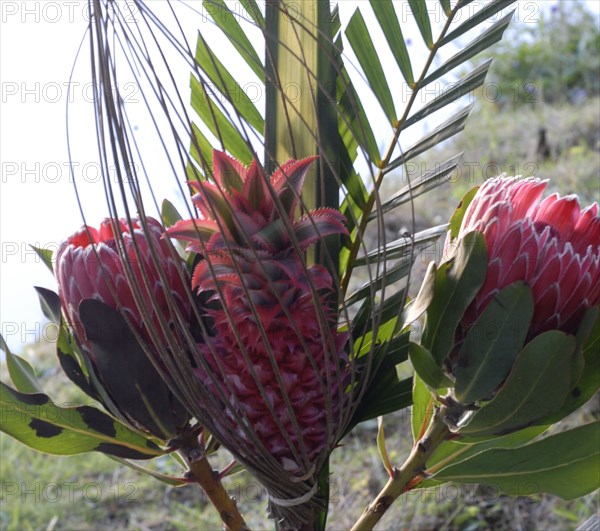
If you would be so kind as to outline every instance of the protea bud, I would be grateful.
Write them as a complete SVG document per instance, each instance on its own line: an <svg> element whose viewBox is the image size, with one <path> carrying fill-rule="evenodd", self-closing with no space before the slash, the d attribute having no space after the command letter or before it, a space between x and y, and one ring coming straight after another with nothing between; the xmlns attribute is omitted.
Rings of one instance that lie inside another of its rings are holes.
<svg viewBox="0 0 600 531"><path fill-rule="evenodd" d="M126 220L103 220L99 230L85 226L61 244L57 252L56 271L62 310L86 362L85 370L91 371L90 382L95 398L99 398L111 412L135 427L163 439L172 438L188 424L189 416L181 404L173 395L146 354L143 348L156 350L165 339L165 327L172 327L175 306L183 318L189 320L191 309L185 286L188 277L184 262L172 252L162 236L165 232L159 222L151 218L146 218L148 231L143 231L140 220L132 220L132 233ZM152 252L159 261L162 277L156 266ZM117 238L113 232L113 226L121 232ZM127 267L130 279L136 280L128 283ZM137 290L137 304L133 289ZM154 336L149 331L150 327L154 329Z"/></svg>
<svg viewBox="0 0 600 531"><path fill-rule="evenodd" d="M205 362L196 372L200 382L217 396L219 390L224 393L224 413L215 419L222 432L235 433L235 440L222 441L227 445L257 456L256 441L279 461L281 467L290 474L305 475L319 455L330 449L332 426L336 426L346 357L344 350L346 335L337 332L337 317L332 308L333 280L326 268L320 265L306 265L301 253L326 235L346 233L341 214L333 209L317 209L295 220L294 215L305 176L314 158L287 162L268 179L255 160L248 169L222 152L214 151L213 183L189 183L198 192L192 199L201 214L201 219L180 222L166 231L170 236L190 242L188 248L204 257L193 272L192 287L199 293L211 294L213 307L205 312L214 324L214 334L198 347Z"/></svg>
<svg viewBox="0 0 600 531"><path fill-rule="evenodd" d="M427 309L427 318L420 346L411 346L411 357L418 373L431 387L452 387L451 397L459 403L478 411L461 432L482 435L505 433L542 420L560 409L581 376L585 363L581 347L597 317L600 298L600 220L597 203L581 211L577 196L559 197L556 193L539 202L547 183L538 179L519 180L504 177L488 181L478 189L467 208L463 203L452 220L445 248L445 260L437 267L431 266L415 306Z"/></svg>

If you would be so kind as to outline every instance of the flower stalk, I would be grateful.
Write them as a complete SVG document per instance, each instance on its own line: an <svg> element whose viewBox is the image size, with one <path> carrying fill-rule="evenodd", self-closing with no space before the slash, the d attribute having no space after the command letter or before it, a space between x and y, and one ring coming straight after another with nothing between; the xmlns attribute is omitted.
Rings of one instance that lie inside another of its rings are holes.
<svg viewBox="0 0 600 531"><path fill-rule="evenodd" d="M400 468L394 468L393 475L375 499L364 511L359 519L350 531L363 531L372 530L396 499L416 485L422 478L428 460L442 443L450 438L452 434L447 422L452 405L443 405L435 408L427 430L415 444L408 458Z"/></svg>
<svg viewBox="0 0 600 531"><path fill-rule="evenodd" d="M203 490L219 514L226 531L244 531L249 529L238 509L234 500L229 496L222 483L217 472L213 469L209 462L204 449L200 444L196 433L192 433L180 440L179 454L185 459L189 469L186 475L188 479L198 484Z"/></svg>

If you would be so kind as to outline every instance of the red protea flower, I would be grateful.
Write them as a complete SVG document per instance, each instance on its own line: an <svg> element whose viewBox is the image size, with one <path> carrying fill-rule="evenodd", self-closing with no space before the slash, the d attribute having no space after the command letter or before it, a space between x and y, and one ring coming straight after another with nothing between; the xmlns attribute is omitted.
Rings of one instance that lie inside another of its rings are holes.
<svg viewBox="0 0 600 531"><path fill-rule="evenodd" d="M268 180L256 160L247 168L224 153L214 151L213 183L193 182L189 184L198 192L192 199L201 214L199 219L179 222L167 231L170 236L189 241L189 249L205 257L193 272L192 287L199 293L212 294L212 307L205 312L213 321L213 334L198 348L211 370L198 369L198 375L205 386L222 388L234 411L226 408L222 421L234 426L236 414L243 418L244 424L281 463L284 468L294 473L300 469L299 456L312 462L328 446L327 415L336 416L344 363L346 358L343 348L347 336L337 332L336 314L332 309L333 281L327 270L321 265L306 266L299 254L326 235L346 233L343 216L334 209L317 209L294 221L294 215L305 176L315 157L284 163ZM238 425L234 429L246 446L252 444L243 428ZM337 419L329 418L334 426Z"/></svg>
<svg viewBox="0 0 600 531"><path fill-rule="evenodd" d="M161 330L161 321L171 327L174 321L173 304L177 307L184 319L190 320L191 308L185 285L188 277L184 262L171 251L167 241L163 238L164 230L158 221L146 217L148 231L143 231L140 220L132 219L133 233L126 221L105 219L98 230L92 227L84 227L59 245L56 257L56 274L63 313L89 365L84 371L91 369L96 373L90 382L92 392L111 412L138 428L162 438L171 438L186 425L189 418L183 407L173 396L129 328L135 331L149 349L166 348L152 341L148 328L153 327L164 344L165 334ZM140 305L136 304L132 288L126 276L126 265L122 256L126 256L128 264L141 298ZM160 275L153 259L151 249L156 253L164 276ZM142 303L149 313L150 319L146 321L140 308ZM121 238L114 238L113 225L120 230ZM119 255L118 248L123 245L123 253Z"/></svg>
<svg viewBox="0 0 600 531"><path fill-rule="evenodd" d="M94 299L121 311L140 332L144 329L144 322L129 285L121 258L118 253L111 220L105 219L98 230L92 227L84 226L60 245L57 254L56 274L59 285L59 294L68 323L83 337L83 330L78 313L78 306L82 299ZM187 278L183 262L174 258L167 244L161 237L165 232L159 222L147 217L149 234L145 235L138 220L132 220L135 240L139 253L137 254L126 220L113 220L121 231L125 251L145 304L153 316L153 324L159 331L158 316L170 316L166 295L168 290L176 301L181 311L189 318L191 311L182 277ZM148 236L153 240L153 247L159 255L161 266L168 281L168 287L164 286L153 261L148 242ZM144 273L151 282L147 283L143 280ZM141 265L138 258L142 259Z"/></svg>
<svg viewBox="0 0 600 531"><path fill-rule="evenodd" d="M597 321L600 298L600 217L597 203L583 210L575 196L560 197L556 194L540 201L547 182L536 179L519 180L503 177L487 182L479 188L466 208L459 208L451 221L444 260L437 267L433 262L413 307L428 311L419 346L411 344L411 359L420 378L432 388L450 388L446 404L457 404L456 413L473 408L475 415L462 419L460 432L476 435L505 434L535 423L554 422L550 416L568 414L576 405L578 395L590 396L577 387L590 362L585 344Z"/></svg>
<svg viewBox="0 0 600 531"><path fill-rule="evenodd" d="M576 195L561 197L554 194L539 202L547 182L539 179L517 180L513 178L500 178L486 181L478 190L466 212L460 228L459 238L474 230L482 232L485 238L488 255L486 281L477 294L463 321L463 327L467 328L500 290L517 281L523 281L531 287L534 301L534 313L528 334L530 338L545 331L556 329L571 333L575 332L585 309L600 303L600 221L598 204L594 203L582 211Z"/></svg>

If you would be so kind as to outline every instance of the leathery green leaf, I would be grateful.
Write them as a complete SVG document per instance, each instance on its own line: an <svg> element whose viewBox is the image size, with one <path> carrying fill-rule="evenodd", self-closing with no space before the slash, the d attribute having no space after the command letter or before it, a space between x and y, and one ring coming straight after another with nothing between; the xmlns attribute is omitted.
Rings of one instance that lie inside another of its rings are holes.
<svg viewBox="0 0 600 531"><path fill-rule="evenodd" d="M489 449L459 463L444 468L432 477L437 480L493 485L507 494L525 496L537 493L548 493L569 500L574 499L594 491L600 487L600 422L595 422L547 437L541 440L521 447L509 449Z"/></svg>
<svg viewBox="0 0 600 531"><path fill-rule="evenodd" d="M454 385L452 381L443 371L439 365L438 365L429 351L417 343L411 342L409 348L409 358L414 368L426 385L433 389L452 387Z"/></svg>
<svg viewBox="0 0 600 531"><path fill-rule="evenodd" d="M562 332L554 330L539 335L529 342L519 354L507 379L494 398L475 413L469 423L460 429L461 434L476 436L501 435L530 425L537 420L543 421L547 416L559 410L565 401L569 390L571 360L575 345L575 338Z"/></svg>
<svg viewBox="0 0 600 531"><path fill-rule="evenodd" d="M73 455L85 452L96 451L125 458L138 459L149 459L165 453L153 441L132 430L100 410L89 406L69 407L60 407L53 403L48 396L42 393L32 394L21 393L0 382L0 430L15 438L24 444L36 450L57 455Z"/></svg>
<svg viewBox="0 0 600 531"><path fill-rule="evenodd" d="M493 298L470 328L458 354L458 364L456 370L456 382L455 395L458 401L469 404L488 396L507 376L517 355L523 346L533 314L534 304L531 289L522 282L516 282L503 289Z"/></svg>

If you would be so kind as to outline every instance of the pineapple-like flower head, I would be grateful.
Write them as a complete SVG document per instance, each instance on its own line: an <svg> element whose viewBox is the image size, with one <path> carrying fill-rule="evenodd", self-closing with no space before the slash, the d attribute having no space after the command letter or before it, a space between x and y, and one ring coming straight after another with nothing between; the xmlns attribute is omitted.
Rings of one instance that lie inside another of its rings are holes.
<svg viewBox="0 0 600 531"><path fill-rule="evenodd" d="M439 265L431 264L415 305L419 309L426 308L427 313L420 345L411 344L411 358L416 371L431 388L448 388L448 395L458 407L456 421L465 410L477 411L462 418L460 432L478 435L505 434L532 424L552 423L577 407L577 396L586 397L590 388L584 378L586 366L596 354L586 347L586 341L597 327L600 298L600 217L597 203L582 209L576 196L551 195L541 200L547 182L536 178L522 179L501 177L486 182L474 193L470 191L452 219L442 261Z"/></svg>
<svg viewBox="0 0 600 531"><path fill-rule="evenodd" d="M117 416L137 428L164 439L174 437L187 423L188 415L166 386L136 338L141 338L147 348L155 349L157 340L164 344L166 335L160 325L172 327L175 305L184 320L190 320L191 310L186 286L188 277L183 260L174 253L163 236L164 230L159 222L152 218L146 218L146 230L139 219L132 219L130 224L125 220L105 219L98 228L85 226L61 243L57 251L55 270L63 314L82 352L96 376L84 390L103 401L105 406ZM156 332L153 342L148 330L151 326ZM136 285L138 292L137 303L131 286ZM121 237L115 237L114 228L119 231Z"/></svg>
<svg viewBox="0 0 600 531"><path fill-rule="evenodd" d="M212 322L212 333L198 346L206 364L196 372L205 387L224 391L227 406L217 421L231 437L221 442L247 455L257 454L256 444L260 444L291 474L306 473L319 455L331 445L331 429L336 425L344 378L342 374L347 360L344 350L346 335L338 332L333 278L325 267L317 264L307 265L303 254L306 249L328 235L347 234L343 216L335 209L321 208L295 218L304 179L315 157L285 162L268 179L256 159L247 167L224 153L215 150L213 157L212 182L190 182L196 193L192 200L200 214L200 218L178 222L167 231L169 236L189 242L188 248L203 258L193 271L192 288L200 294L205 294L211 299L205 312Z"/></svg>

